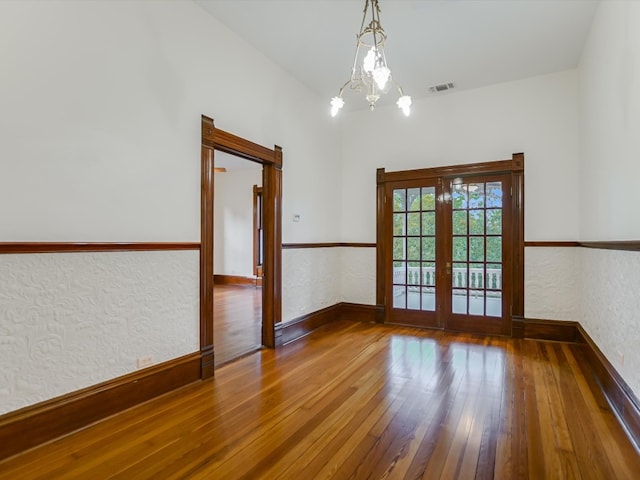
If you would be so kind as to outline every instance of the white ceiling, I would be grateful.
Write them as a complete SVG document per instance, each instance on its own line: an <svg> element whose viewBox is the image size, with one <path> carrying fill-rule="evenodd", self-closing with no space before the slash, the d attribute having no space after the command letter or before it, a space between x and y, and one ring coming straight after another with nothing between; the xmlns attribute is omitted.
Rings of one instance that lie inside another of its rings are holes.
<svg viewBox="0 0 640 480"><path fill-rule="evenodd" d="M387 34L386 51L388 63L395 80L415 99L428 95L428 86L448 82L456 82L456 89L467 89L559 71L577 66L598 0L380 0L381 22ZM196 0L202 7L264 54L318 94L329 99L348 78L355 49L355 37L360 25L365 0ZM364 109L366 101L358 99Z"/></svg>

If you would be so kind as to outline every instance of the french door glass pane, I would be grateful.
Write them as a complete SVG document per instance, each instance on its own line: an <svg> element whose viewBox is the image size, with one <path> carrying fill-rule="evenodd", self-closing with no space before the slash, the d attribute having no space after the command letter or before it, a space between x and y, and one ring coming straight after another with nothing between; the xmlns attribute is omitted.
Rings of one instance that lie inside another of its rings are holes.
<svg viewBox="0 0 640 480"><path fill-rule="evenodd" d="M420 223L420 213L407 213L407 235L420 235L421 226Z"/></svg>
<svg viewBox="0 0 640 480"><path fill-rule="evenodd" d="M484 210L479 210L469 210L469 234L474 235L481 235L485 233L485 229Z"/></svg>
<svg viewBox="0 0 640 480"><path fill-rule="evenodd" d="M421 310L426 311L435 311L436 304L435 297L435 289L431 287L422 287L421 304Z"/></svg>
<svg viewBox="0 0 640 480"><path fill-rule="evenodd" d="M393 308L406 308L406 287L402 286L394 285L393 288Z"/></svg>
<svg viewBox="0 0 640 480"><path fill-rule="evenodd" d="M470 252L469 259L472 261L480 262L484 261L484 237L469 237L470 247Z"/></svg>
<svg viewBox="0 0 640 480"><path fill-rule="evenodd" d="M468 204L467 201L467 186L462 184L458 184L453 186L452 199L454 209L466 209Z"/></svg>
<svg viewBox="0 0 640 480"><path fill-rule="evenodd" d="M486 281L487 289L498 290L502 289L502 264L487 264Z"/></svg>
<svg viewBox="0 0 640 480"><path fill-rule="evenodd" d="M436 282L435 267L435 262L422 262L422 285L429 286L435 286Z"/></svg>
<svg viewBox="0 0 640 480"><path fill-rule="evenodd" d="M393 208L394 212L401 212L406 211L406 190L402 189L398 190L394 190L393 195Z"/></svg>
<svg viewBox="0 0 640 480"><path fill-rule="evenodd" d="M422 237L422 261L436 261L435 254L435 237Z"/></svg>
<svg viewBox="0 0 640 480"><path fill-rule="evenodd" d="M409 262L408 266L407 277L408 275L407 281L407 285L420 285L420 262Z"/></svg>
<svg viewBox="0 0 640 480"><path fill-rule="evenodd" d="M498 236L493 237L487 237L487 261L496 262L500 262L502 259L502 238Z"/></svg>
<svg viewBox="0 0 640 480"><path fill-rule="evenodd" d="M453 211L453 235L467 235L467 212L463 210L461 211Z"/></svg>
<svg viewBox="0 0 640 480"><path fill-rule="evenodd" d="M435 235L436 219L435 212L423 212L422 215L422 235L428 235L432 236Z"/></svg>
<svg viewBox="0 0 640 480"><path fill-rule="evenodd" d="M406 284L406 262L400 262L396 261L392 264L394 265L393 270L393 284Z"/></svg>
<svg viewBox="0 0 640 480"><path fill-rule="evenodd" d="M472 183L468 185L469 199L469 208L480 208L484 207L485 192L484 191L484 183Z"/></svg>
<svg viewBox="0 0 640 480"><path fill-rule="evenodd" d="M484 288L484 264L478 264L474 263L470 265L470 280L469 284L470 288Z"/></svg>
<svg viewBox="0 0 640 480"><path fill-rule="evenodd" d="M420 237L408 237L407 240L407 260L420 260Z"/></svg>
<svg viewBox="0 0 640 480"><path fill-rule="evenodd" d="M465 314L467 313L467 290L456 290L454 289L452 293L452 313Z"/></svg>
<svg viewBox="0 0 640 480"><path fill-rule="evenodd" d="M393 241L393 260L406 260L406 255L405 240L407 240L403 237L398 238L396 237Z"/></svg>
<svg viewBox="0 0 640 480"><path fill-rule="evenodd" d="M502 182L490 182L486 184L486 205L488 208L497 207L502 207L502 199L503 195L502 188Z"/></svg>
<svg viewBox="0 0 640 480"><path fill-rule="evenodd" d="M420 289L416 287L407 287L407 304L406 308L412 310L420 310L420 304L421 300L420 295Z"/></svg>
<svg viewBox="0 0 640 480"><path fill-rule="evenodd" d="M453 240L453 261L467 261L467 237L455 237Z"/></svg>
<svg viewBox="0 0 640 480"><path fill-rule="evenodd" d="M452 278L452 285L455 289L455 287L466 288L468 284L468 274L467 263L453 263Z"/></svg>
<svg viewBox="0 0 640 480"><path fill-rule="evenodd" d="M422 187L422 211L426 211L435 210L435 187Z"/></svg>
<svg viewBox="0 0 640 480"><path fill-rule="evenodd" d="M407 211L419 211L421 206L421 197L419 188L411 188L407 190Z"/></svg>
<svg viewBox="0 0 640 480"><path fill-rule="evenodd" d="M484 315L484 291L471 290L469 293L469 314L474 315Z"/></svg>
<svg viewBox="0 0 640 480"><path fill-rule="evenodd" d="M494 317L502 317L502 292L487 292L486 307L486 315Z"/></svg>
<svg viewBox="0 0 640 480"><path fill-rule="evenodd" d="M395 213L393 216L393 234L398 236L406 234L406 214L402 213Z"/></svg>
<svg viewBox="0 0 640 480"><path fill-rule="evenodd" d="M502 209L491 209L486 211L486 230L487 234L494 235L502 235Z"/></svg>

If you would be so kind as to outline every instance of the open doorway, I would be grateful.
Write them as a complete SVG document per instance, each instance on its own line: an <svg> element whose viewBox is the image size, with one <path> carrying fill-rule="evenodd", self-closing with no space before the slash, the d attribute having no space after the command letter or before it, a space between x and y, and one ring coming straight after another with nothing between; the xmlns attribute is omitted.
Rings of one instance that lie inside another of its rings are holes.
<svg viewBox="0 0 640 480"><path fill-rule="evenodd" d="M216 152L214 159L214 336L215 366L219 366L246 354L261 348L262 304L262 292L261 271L257 272L255 246L261 244L261 238L255 238L256 221L262 218L261 205L255 202L256 191L262 192L262 165L224 152ZM263 231L258 222L258 231Z"/></svg>
<svg viewBox="0 0 640 480"><path fill-rule="evenodd" d="M214 376L214 366L218 364L214 347L214 227L215 156L224 153L262 165L262 233L263 247L262 270L262 311L261 346L271 348L276 346L276 324L281 323L282 311L282 211L282 165L283 161L282 148L276 145L272 148L268 148L215 127L213 119L203 115L201 119L201 235L200 258L200 344L201 378L206 379Z"/></svg>

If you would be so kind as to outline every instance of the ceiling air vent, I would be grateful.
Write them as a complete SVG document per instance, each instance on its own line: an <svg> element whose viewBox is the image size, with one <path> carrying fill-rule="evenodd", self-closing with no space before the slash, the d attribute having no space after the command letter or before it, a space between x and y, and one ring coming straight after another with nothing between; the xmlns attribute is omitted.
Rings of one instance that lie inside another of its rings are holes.
<svg viewBox="0 0 640 480"><path fill-rule="evenodd" d="M430 93L439 93L447 91L453 89L456 85L452 82L448 82L450 83L445 83L432 86L428 89Z"/></svg>

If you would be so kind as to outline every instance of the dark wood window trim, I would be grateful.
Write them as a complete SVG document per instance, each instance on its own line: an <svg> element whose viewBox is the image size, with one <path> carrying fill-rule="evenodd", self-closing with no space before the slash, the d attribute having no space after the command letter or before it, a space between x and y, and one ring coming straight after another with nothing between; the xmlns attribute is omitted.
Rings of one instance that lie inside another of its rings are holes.
<svg viewBox="0 0 640 480"><path fill-rule="evenodd" d="M213 376L214 362L213 333L213 294L214 190L214 151L219 150L261 164L263 168L263 210L264 232L263 304L262 339L263 345L271 348L275 347L275 325L281 322L282 310L281 284L282 218L281 212L282 200L282 148L276 145L271 149L259 145L215 127L213 119L203 115L201 119L201 239L200 272L200 326L201 374L202 379Z"/></svg>
<svg viewBox="0 0 640 480"><path fill-rule="evenodd" d="M512 270L511 314L512 318L522 318L524 314L524 153L514 153L511 159L507 160L402 171L388 172L383 168L377 169L377 220L376 305L384 308L386 287L385 260L389 247L386 236L385 221L385 189L387 183L455 176L466 177L485 174L496 174L503 173L511 175L512 242L513 265Z"/></svg>
<svg viewBox="0 0 640 480"><path fill-rule="evenodd" d="M140 251L160 251L183 250L200 250L200 243L190 242L145 242L127 243L123 242L109 243L60 242L2 242L0 245L0 254L26 254L49 253L99 252L117 252Z"/></svg>
<svg viewBox="0 0 640 480"><path fill-rule="evenodd" d="M351 247L352 248L375 248L377 244L373 243L342 242L327 242L323 243L319 242L317 243L291 243L283 244L282 247L284 249L299 249L322 248Z"/></svg>

